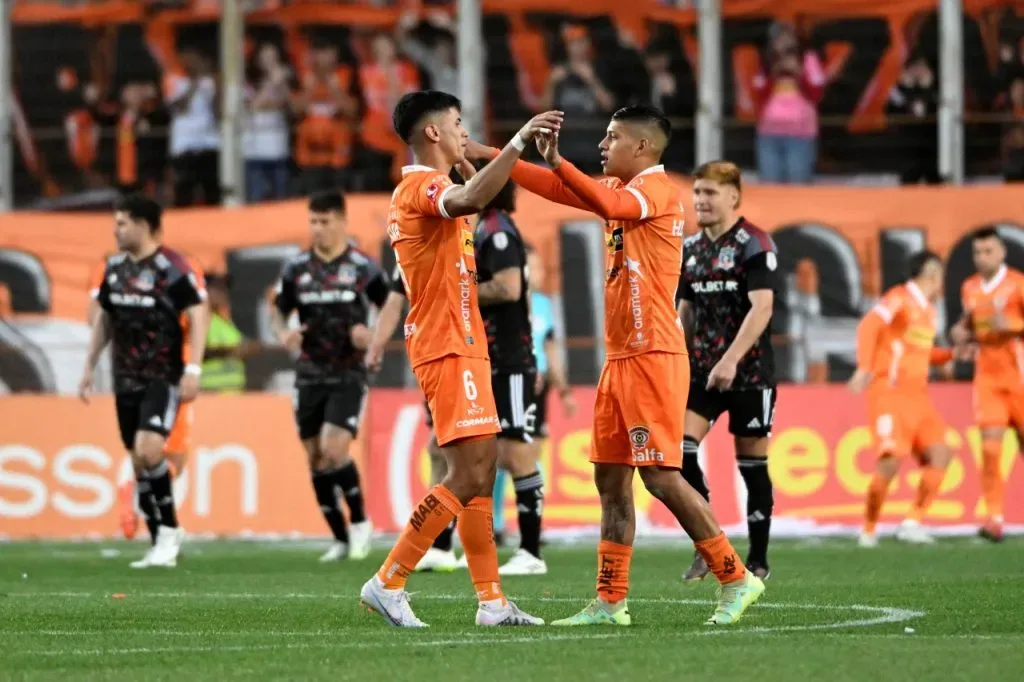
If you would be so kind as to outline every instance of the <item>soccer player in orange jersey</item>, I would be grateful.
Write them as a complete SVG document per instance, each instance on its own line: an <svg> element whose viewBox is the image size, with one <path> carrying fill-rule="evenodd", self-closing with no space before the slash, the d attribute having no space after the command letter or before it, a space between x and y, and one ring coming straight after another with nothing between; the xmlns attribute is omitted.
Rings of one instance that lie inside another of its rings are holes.
<svg viewBox="0 0 1024 682"><path fill-rule="evenodd" d="M438 444L445 449L449 465L445 478L418 503L407 525L377 574L365 583L361 591L362 603L393 625L403 627L424 627L411 608L405 587L407 578L444 528L455 518L479 604L475 623L486 626L542 625L544 621L524 613L503 595L499 577L496 548L492 530L492 495L497 457L496 434L500 429L493 394L485 331L478 306L473 229L466 217L483 209L507 181L511 169L528 142L542 130L557 131L563 118L559 112L542 113L528 122L490 165L462 185L454 185L448 177L453 166L466 164L465 151L469 138L461 122L461 104L455 96L437 91L421 91L403 96L394 110L393 123L400 137L412 147L417 164L403 168L403 178L392 196L387 229L410 304L404 328L409 362L427 399ZM365 361L371 368L378 363L379 348L370 348Z"/></svg>
<svg viewBox="0 0 1024 682"><path fill-rule="evenodd" d="M556 202L594 212L606 220L605 346L607 359L597 386L591 452L602 510L601 537L598 552L597 596L582 612L553 625L631 624L626 601L635 525L632 479L638 468L645 487L674 513L721 584L718 605L708 624L731 624L765 591L762 581L747 570L721 529L706 501L680 476L685 411L690 375L684 332L674 304L680 274L683 237L683 189L669 178L659 161L670 138L670 125L659 110L646 106L631 106L616 111L599 146L606 178L597 182L560 157L556 135L542 135L537 145L553 172L527 163L517 164L511 176L521 187ZM493 155L493 150L474 150L473 155Z"/></svg>
<svg viewBox="0 0 1024 682"><path fill-rule="evenodd" d="M135 506L142 512L153 543L160 524L156 510L156 503L149 489L148 482L136 485L145 478L144 471L135 465L136 481L125 481L119 490L119 515L121 528L125 538L132 539L138 530L139 518ZM175 421L164 447L164 454L173 478L180 476L193 448L191 429L194 417L194 401L180 404ZM98 298L108 262L106 258L97 265L90 277L89 284L90 299L87 316L90 328L98 318L101 309ZM204 282L203 272L198 262L186 256L187 261L201 286ZM188 315L182 315L181 322L184 337L188 337L189 321ZM189 347L186 343L183 347L183 363L189 365Z"/></svg>
<svg viewBox="0 0 1024 682"><path fill-rule="evenodd" d="M933 346L939 318L934 302L941 294L944 268L941 259L933 252L923 251L910 258L908 281L888 291L881 300L861 321L857 337L857 368L848 385L855 394L867 389L869 420L877 443L878 457L875 473L868 487L864 527L858 543L863 547L877 546L876 528L888 489L904 458L912 454L923 467L919 488L910 514L897 531L897 540L924 545L935 541L920 522L936 497L953 453L945 442L946 424L929 397L927 388L930 366L942 365L951 373L952 352Z"/></svg>
<svg viewBox="0 0 1024 682"><path fill-rule="evenodd" d="M951 331L951 336L960 348L976 343L974 394L975 420L981 430L982 442L982 488L988 514L987 523L978 531L982 537L994 542L1002 541L1004 483L1000 469L1000 460L1006 431L1011 425L1016 431L1018 443L1024 443L1024 314L1024 273L1006 267L1006 247L995 228L986 228L974 233L972 241L973 257L977 272L962 285L963 317Z"/></svg>

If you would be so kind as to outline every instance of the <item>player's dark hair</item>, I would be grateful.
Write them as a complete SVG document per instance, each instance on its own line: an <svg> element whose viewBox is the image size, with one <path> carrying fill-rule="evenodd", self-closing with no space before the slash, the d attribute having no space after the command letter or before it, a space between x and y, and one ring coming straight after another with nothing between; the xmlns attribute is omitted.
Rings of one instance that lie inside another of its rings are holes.
<svg viewBox="0 0 1024 682"><path fill-rule="evenodd" d="M339 190L324 190L312 194L309 199L308 206L309 211L315 213L324 213L335 212L345 214L346 204L343 193Z"/></svg>
<svg viewBox="0 0 1024 682"><path fill-rule="evenodd" d="M975 241L989 239L995 239L1001 243L1004 243L1002 238L998 231L995 227L986 227L976 230L971 237L972 242Z"/></svg>
<svg viewBox="0 0 1024 682"><path fill-rule="evenodd" d="M514 182L508 181L487 205L484 210L486 211L497 210L503 211L507 213L511 213L515 211L516 203L516 186Z"/></svg>
<svg viewBox="0 0 1024 682"><path fill-rule="evenodd" d="M920 276L923 272L926 266L933 261L941 263L941 258L937 253L927 250L923 250L912 255L908 261L907 271L909 279L914 279Z"/></svg>
<svg viewBox="0 0 1024 682"><path fill-rule="evenodd" d="M656 126L666 136L666 141L671 139L671 124L660 109L651 105L637 104L620 108L612 114L611 121L636 122Z"/></svg>
<svg viewBox="0 0 1024 682"><path fill-rule="evenodd" d="M133 221L145 221L152 235L160 230L163 210L159 203L147 196L137 193L121 195L114 203L114 211L127 213Z"/></svg>
<svg viewBox="0 0 1024 682"><path fill-rule="evenodd" d="M434 90L425 90L406 94L400 99L393 112L393 125L396 132L403 141L408 143L415 127L428 115L446 111L453 108L461 112L461 101L452 94Z"/></svg>

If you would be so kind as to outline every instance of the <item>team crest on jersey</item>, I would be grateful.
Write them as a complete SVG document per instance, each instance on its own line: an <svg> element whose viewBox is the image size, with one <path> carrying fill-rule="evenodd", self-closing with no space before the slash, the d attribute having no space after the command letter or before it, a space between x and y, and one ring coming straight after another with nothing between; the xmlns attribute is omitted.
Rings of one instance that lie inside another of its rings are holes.
<svg viewBox="0 0 1024 682"><path fill-rule="evenodd" d="M474 255L474 240L472 232L463 228L461 231L462 253L469 255Z"/></svg>
<svg viewBox="0 0 1024 682"><path fill-rule="evenodd" d="M441 189L441 184L436 181L430 184L426 189L426 194L427 198L431 201L435 201Z"/></svg>
<svg viewBox="0 0 1024 682"><path fill-rule="evenodd" d="M649 429L645 426L636 426L628 430L630 442L634 449L644 449L649 441L650 435Z"/></svg>
<svg viewBox="0 0 1024 682"><path fill-rule="evenodd" d="M343 264L338 268L337 277L337 282L343 286L350 286L356 282L358 276L355 267L349 264Z"/></svg>
<svg viewBox="0 0 1024 682"><path fill-rule="evenodd" d="M745 244L750 240L750 235L745 229L741 228L736 232L735 237L736 241L740 244Z"/></svg>
<svg viewBox="0 0 1024 682"><path fill-rule="evenodd" d="M135 280L134 285L137 289L144 291L149 291L153 289L155 282L155 275L150 269L143 269Z"/></svg>
<svg viewBox="0 0 1024 682"><path fill-rule="evenodd" d="M308 272L304 272L299 278L297 283L299 287L304 287L309 285L312 281L312 275Z"/></svg>
<svg viewBox="0 0 1024 682"><path fill-rule="evenodd" d="M715 269L730 270L735 266L735 248L727 246L720 249L720 250L714 264Z"/></svg>

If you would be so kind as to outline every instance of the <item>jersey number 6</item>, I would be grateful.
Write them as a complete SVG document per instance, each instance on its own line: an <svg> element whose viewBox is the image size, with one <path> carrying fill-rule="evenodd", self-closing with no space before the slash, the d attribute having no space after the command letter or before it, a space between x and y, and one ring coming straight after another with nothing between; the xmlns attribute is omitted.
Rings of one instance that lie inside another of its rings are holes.
<svg viewBox="0 0 1024 682"><path fill-rule="evenodd" d="M465 394L468 400L475 401L478 396L478 392L474 382L471 370L464 370L463 379Z"/></svg>

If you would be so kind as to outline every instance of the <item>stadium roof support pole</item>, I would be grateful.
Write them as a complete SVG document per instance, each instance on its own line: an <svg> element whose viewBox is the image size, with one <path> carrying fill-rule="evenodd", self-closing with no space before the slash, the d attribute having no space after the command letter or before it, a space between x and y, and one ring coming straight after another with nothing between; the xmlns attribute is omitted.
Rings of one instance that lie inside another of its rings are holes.
<svg viewBox="0 0 1024 682"><path fill-rule="evenodd" d="M485 71L486 55L483 37L481 0L458 0L457 5L458 40L457 50L459 78L459 91L458 95L462 102L462 117L464 126L474 139L482 142L484 133L484 107L486 92Z"/></svg>
<svg viewBox="0 0 1024 682"><path fill-rule="evenodd" d="M11 211L14 205L13 149L12 126L13 84L12 36L11 17L12 0L0 0L0 213Z"/></svg>
<svg viewBox="0 0 1024 682"><path fill-rule="evenodd" d="M940 176L947 181L958 185L964 183L965 169L965 143L963 117L964 111L964 71L963 8L961 0L939 0L939 58L940 98L938 117L938 140L939 156L938 161Z"/></svg>
<svg viewBox="0 0 1024 682"><path fill-rule="evenodd" d="M241 0L223 0L220 24L220 52L221 142L219 164L223 206L237 206L243 203L245 195L244 178L244 165L241 142L242 102L244 83L244 12Z"/></svg>
<svg viewBox="0 0 1024 682"><path fill-rule="evenodd" d="M698 14L699 63L698 84L698 97L696 117L695 144L697 164L723 158L722 119L722 28L721 0L697 0Z"/></svg>

